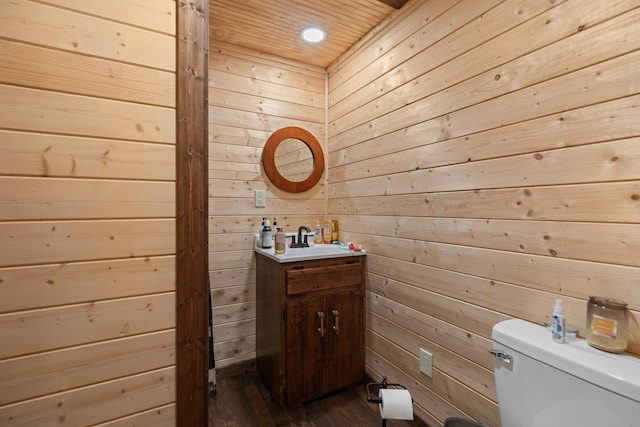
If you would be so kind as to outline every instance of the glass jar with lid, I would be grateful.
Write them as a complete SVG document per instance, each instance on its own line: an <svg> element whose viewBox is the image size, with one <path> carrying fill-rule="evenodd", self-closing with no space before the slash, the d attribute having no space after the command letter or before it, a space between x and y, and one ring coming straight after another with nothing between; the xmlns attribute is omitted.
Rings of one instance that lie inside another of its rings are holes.
<svg viewBox="0 0 640 427"><path fill-rule="evenodd" d="M590 296L587 304L586 337L589 345L595 348L606 351L616 353L622 353L626 350L628 338L628 316L627 303L617 300L609 298Z"/></svg>

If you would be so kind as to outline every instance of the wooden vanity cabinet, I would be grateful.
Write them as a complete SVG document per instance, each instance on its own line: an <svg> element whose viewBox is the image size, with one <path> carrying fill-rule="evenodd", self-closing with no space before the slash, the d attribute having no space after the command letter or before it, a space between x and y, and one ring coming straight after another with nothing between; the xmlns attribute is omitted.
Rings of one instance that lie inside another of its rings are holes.
<svg viewBox="0 0 640 427"><path fill-rule="evenodd" d="M279 263L257 252L256 309L256 350L258 371L272 396L281 407L298 405L361 381L363 377L364 357L364 308L363 303L365 264L365 256L356 256L285 263Z"/></svg>

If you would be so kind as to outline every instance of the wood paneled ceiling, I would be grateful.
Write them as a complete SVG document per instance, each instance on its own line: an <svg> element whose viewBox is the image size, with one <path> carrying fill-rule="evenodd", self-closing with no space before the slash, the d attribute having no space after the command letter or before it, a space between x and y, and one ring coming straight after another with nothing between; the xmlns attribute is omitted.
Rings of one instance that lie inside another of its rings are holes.
<svg viewBox="0 0 640 427"><path fill-rule="evenodd" d="M210 38L212 43L217 40L317 66L326 67L371 30L393 11L403 6L408 0L209 0L210 28ZM325 29L327 36L326 40L315 45L304 43L300 38L300 31L309 26L316 26Z"/></svg>

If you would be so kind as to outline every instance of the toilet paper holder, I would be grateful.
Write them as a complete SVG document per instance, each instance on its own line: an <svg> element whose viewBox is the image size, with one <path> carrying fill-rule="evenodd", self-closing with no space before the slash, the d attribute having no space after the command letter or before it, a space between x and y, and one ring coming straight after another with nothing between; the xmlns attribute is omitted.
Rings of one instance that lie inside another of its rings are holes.
<svg viewBox="0 0 640 427"><path fill-rule="evenodd" d="M395 383L389 383L386 377L384 375L381 383L370 383L366 384L367 396L367 401L376 404L381 405L383 401L380 395L380 389L394 388L407 390L407 387L401 384ZM383 418L382 421L382 426L385 427L387 419ZM372 394L371 389L373 387L378 387L374 390L376 394ZM413 399L410 400L413 402Z"/></svg>

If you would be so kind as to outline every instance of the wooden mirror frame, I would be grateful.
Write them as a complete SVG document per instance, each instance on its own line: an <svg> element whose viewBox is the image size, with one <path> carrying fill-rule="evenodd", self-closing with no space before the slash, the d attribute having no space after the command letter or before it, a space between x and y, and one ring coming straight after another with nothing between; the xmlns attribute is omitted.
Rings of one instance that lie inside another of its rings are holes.
<svg viewBox="0 0 640 427"><path fill-rule="evenodd" d="M318 183L324 172L324 158L322 148L316 138L309 132L301 128L292 126L279 129L272 134L268 139L263 150L262 160L265 171L272 183L282 190L294 193L298 193L306 191L310 189ZM276 150L280 143L290 138L297 139L305 143L312 153L313 157L313 169L310 174L305 180L297 182L289 180L282 176L276 167L275 158Z"/></svg>

